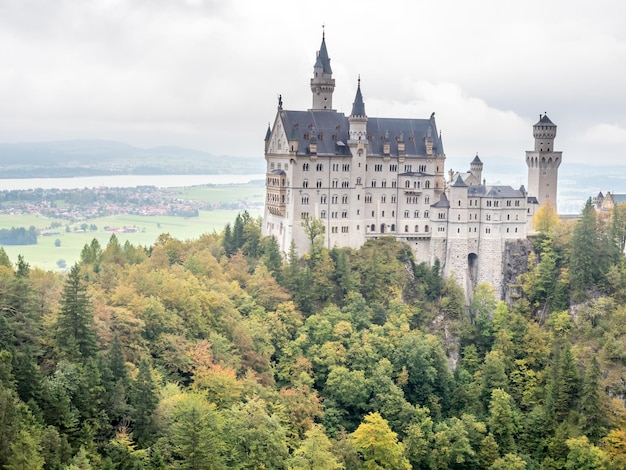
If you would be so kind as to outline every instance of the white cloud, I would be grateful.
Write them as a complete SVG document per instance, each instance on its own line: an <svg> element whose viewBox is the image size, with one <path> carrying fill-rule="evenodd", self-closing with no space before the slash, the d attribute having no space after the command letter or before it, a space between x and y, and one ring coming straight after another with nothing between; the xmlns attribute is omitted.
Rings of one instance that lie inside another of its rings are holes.
<svg viewBox="0 0 626 470"><path fill-rule="evenodd" d="M589 144L611 145L615 144L626 145L626 127L623 127L617 124L599 123L587 129L580 138L581 142Z"/></svg>

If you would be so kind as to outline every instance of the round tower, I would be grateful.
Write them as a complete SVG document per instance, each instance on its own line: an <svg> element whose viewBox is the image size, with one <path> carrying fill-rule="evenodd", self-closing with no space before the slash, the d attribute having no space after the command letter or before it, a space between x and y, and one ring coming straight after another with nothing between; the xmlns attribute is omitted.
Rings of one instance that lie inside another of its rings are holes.
<svg viewBox="0 0 626 470"><path fill-rule="evenodd" d="M544 113L533 127L533 136L535 141L534 150L526 152L526 161L528 168L528 196L536 198L538 203L541 204L548 202L557 208L557 197L558 169L562 160L562 152L558 152L554 151L554 140L556 136L557 126L548 118L547 114Z"/></svg>

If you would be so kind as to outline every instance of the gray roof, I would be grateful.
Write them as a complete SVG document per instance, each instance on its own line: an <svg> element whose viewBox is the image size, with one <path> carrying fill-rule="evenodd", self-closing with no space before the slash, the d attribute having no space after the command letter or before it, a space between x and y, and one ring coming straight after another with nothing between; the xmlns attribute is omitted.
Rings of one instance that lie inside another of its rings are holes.
<svg viewBox="0 0 626 470"><path fill-rule="evenodd" d="M365 106L364 104L360 87L360 80L359 78L355 100L353 106L351 116L366 116L365 110Z"/></svg>
<svg viewBox="0 0 626 470"><path fill-rule="evenodd" d="M509 186L474 185L476 186L468 186L468 196L473 197L498 198L520 198L526 196L519 189L517 190Z"/></svg>
<svg viewBox="0 0 626 470"><path fill-rule="evenodd" d="M472 161L471 164L482 164L482 162L479 157L478 155L478 153Z"/></svg>
<svg viewBox="0 0 626 470"><path fill-rule="evenodd" d="M545 125L556 125L548 118L546 113L544 113L543 116L540 113L540 118L538 122L534 126L542 124Z"/></svg>
<svg viewBox="0 0 626 470"><path fill-rule="evenodd" d="M343 113L311 110L307 111L298 111L280 110L279 112L284 128L292 130L290 138L298 141L299 155L307 154L311 132L315 132L318 139L317 144L317 155L350 155L345 145L348 140L349 120ZM433 142L433 155L443 154L442 138L438 135L434 118L424 119L384 118L369 117L366 130L368 142L367 155L383 155L383 145L387 136L390 146L390 156L398 156L398 141L403 137L405 145L406 156L426 157L425 139L430 135Z"/></svg>
<svg viewBox="0 0 626 470"><path fill-rule="evenodd" d="M280 169L273 169L275 170L271 170L270 173L276 175L286 175L286 172L284 170Z"/></svg>
<svg viewBox="0 0 626 470"><path fill-rule="evenodd" d="M264 141L268 142L271 136L271 129L268 123L268 126L265 137Z"/></svg>
<svg viewBox="0 0 626 470"><path fill-rule="evenodd" d="M322 42L316 60L315 67L321 67L324 74L332 74L332 70L330 64L330 58L329 58L325 42L325 37L323 34Z"/></svg>
<svg viewBox="0 0 626 470"><path fill-rule="evenodd" d="M450 206L449 202L447 198L443 192L440 197L440 200L436 203L431 205L431 207L438 208L449 208Z"/></svg>
<svg viewBox="0 0 626 470"><path fill-rule="evenodd" d="M464 181L461 175L459 174L456 179L452 185L452 186L457 187L466 187L468 186Z"/></svg>

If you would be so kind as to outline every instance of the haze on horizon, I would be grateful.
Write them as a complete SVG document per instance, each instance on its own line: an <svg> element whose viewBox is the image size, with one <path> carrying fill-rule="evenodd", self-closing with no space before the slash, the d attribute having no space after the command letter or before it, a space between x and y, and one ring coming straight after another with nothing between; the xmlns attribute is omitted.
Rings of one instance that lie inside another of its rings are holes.
<svg viewBox="0 0 626 470"><path fill-rule="evenodd" d="M250 0L233 1L95 0L88 2L4 0L0 4L0 51L6 62L0 72L0 142L14 142L77 139L110 139L144 147L174 145L202 150L215 155L262 156L265 130L274 117L279 93L286 109L308 109L311 104L309 81L324 27L336 85L333 107L342 113L350 112L359 74L366 107L369 116L428 117L434 111L443 136L446 155L453 159L470 159L478 152L487 166L491 158L523 165L524 151L532 149L532 125L545 110L558 127L556 149L564 151L564 163L621 164L626 144L626 93L622 90L626 79L626 4L617 0L600 0L593 5L581 0L502 2L498 0L422 2L397 1L316 2L314 8L303 9L300 2L280 0L267 4Z"/></svg>

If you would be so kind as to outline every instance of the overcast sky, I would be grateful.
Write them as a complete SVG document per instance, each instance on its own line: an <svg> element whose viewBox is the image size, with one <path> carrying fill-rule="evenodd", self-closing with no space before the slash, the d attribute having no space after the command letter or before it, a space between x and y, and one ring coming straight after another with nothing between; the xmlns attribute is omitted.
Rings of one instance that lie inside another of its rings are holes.
<svg viewBox="0 0 626 470"><path fill-rule="evenodd" d="M347 114L351 109L359 73L367 114L371 116L427 118L434 110L448 158L470 160L478 152L485 164L497 158L523 162L525 150L533 149L532 126L544 110L559 127L555 149L564 151L564 162L626 163L626 3L622 0L473 0L401 1L191 0L0 0L0 142L59 140L80 138L116 140L143 147L178 145L221 155L262 157L264 133L276 114L277 96L282 94L285 109L303 110L311 107L309 83L324 24L326 40L336 83L333 107Z"/></svg>

